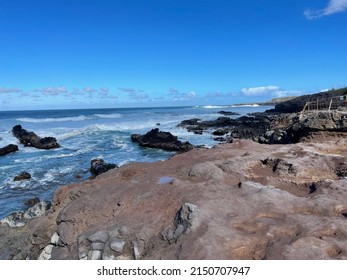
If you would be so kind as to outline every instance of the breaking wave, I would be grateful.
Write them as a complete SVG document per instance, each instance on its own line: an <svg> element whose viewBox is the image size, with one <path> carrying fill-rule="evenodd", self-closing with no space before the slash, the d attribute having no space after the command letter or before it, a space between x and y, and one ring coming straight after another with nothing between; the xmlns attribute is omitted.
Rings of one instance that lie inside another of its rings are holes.
<svg viewBox="0 0 347 280"><path fill-rule="evenodd" d="M83 115L78 116L74 117L70 117L50 118L21 118L15 119L18 121L32 123L40 123L59 122L78 122L87 120L100 119L108 119L121 118L121 114L103 114Z"/></svg>

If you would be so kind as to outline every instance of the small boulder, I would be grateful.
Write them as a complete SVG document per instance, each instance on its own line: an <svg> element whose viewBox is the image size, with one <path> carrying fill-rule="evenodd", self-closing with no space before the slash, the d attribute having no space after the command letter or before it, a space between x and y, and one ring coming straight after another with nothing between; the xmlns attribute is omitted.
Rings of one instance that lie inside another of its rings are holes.
<svg viewBox="0 0 347 280"><path fill-rule="evenodd" d="M110 239L110 243L109 245L112 250L119 253L123 253L122 252L126 243L125 242L123 239L116 237L114 237Z"/></svg>
<svg viewBox="0 0 347 280"><path fill-rule="evenodd" d="M2 148L0 148L0 156L3 156L8 154L11 153L18 151L18 146L13 144L10 144Z"/></svg>
<svg viewBox="0 0 347 280"><path fill-rule="evenodd" d="M216 136L222 136L228 133L229 131L226 129L219 129L215 130L212 134Z"/></svg>
<svg viewBox="0 0 347 280"><path fill-rule="evenodd" d="M98 231L97 231L88 237L88 240L93 243L94 242L102 243L106 243L109 237L109 236L106 230L100 230Z"/></svg>
<svg viewBox="0 0 347 280"><path fill-rule="evenodd" d="M29 207L31 207L40 202L40 199L37 197L30 199L25 202L24 204L28 206Z"/></svg>
<svg viewBox="0 0 347 280"><path fill-rule="evenodd" d="M16 176L15 177L13 181L20 181L27 180L31 179L31 174L27 172L22 172L22 173Z"/></svg>
<svg viewBox="0 0 347 280"><path fill-rule="evenodd" d="M112 169L118 168L119 167L115 164L105 162L103 159L93 159L91 162L90 172L95 176L97 176L108 171Z"/></svg>
<svg viewBox="0 0 347 280"><path fill-rule="evenodd" d="M239 113L228 111L222 111L224 110L218 112L218 113L223 115L226 116L237 115L241 115Z"/></svg>

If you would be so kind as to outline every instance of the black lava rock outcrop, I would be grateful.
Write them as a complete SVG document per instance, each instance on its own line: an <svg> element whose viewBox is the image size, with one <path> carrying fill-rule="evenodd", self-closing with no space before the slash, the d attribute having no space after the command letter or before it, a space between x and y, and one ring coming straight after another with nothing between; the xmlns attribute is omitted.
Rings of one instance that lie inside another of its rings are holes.
<svg viewBox="0 0 347 280"><path fill-rule="evenodd" d="M52 137L46 137L42 138L38 136L33 132L28 132L27 130L23 129L21 125L17 125L12 128L12 132L15 137L19 140L22 145L29 147L34 147L40 149L50 149L59 148L60 146L57 141L56 138Z"/></svg>
<svg viewBox="0 0 347 280"><path fill-rule="evenodd" d="M233 116L240 115L239 113L228 111L219 111L218 113L223 115L226 116L230 116L235 115Z"/></svg>
<svg viewBox="0 0 347 280"><path fill-rule="evenodd" d="M3 156L8 154L11 153L18 151L18 146L13 144L10 144L2 148L0 148L0 156Z"/></svg>
<svg viewBox="0 0 347 280"><path fill-rule="evenodd" d="M143 135L137 134L132 134L130 139L134 142L138 142L140 146L144 147L157 148L170 151L185 152L193 149L195 147L191 143L187 142L182 142L178 140L177 136L172 135L170 132L163 132L158 130L160 129L156 128Z"/></svg>
<svg viewBox="0 0 347 280"><path fill-rule="evenodd" d="M267 131L269 130L271 121L270 118L273 118L269 115L260 113L250 116L244 116L236 119L232 119L228 117L220 117L215 120L201 121L198 119L185 120L178 124L178 127L182 127L187 129L187 131L201 134L204 132L214 129L212 133L214 135L223 135L231 133L231 137L247 139L258 139L258 137L263 135Z"/></svg>

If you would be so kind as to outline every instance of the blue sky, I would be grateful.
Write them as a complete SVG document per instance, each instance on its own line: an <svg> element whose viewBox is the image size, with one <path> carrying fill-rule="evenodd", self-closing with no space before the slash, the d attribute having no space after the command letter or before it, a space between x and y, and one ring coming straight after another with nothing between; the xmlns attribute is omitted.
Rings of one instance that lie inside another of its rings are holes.
<svg viewBox="0 0 347 280"><path fill-rule="evenodd" d="M224 105L245 102L257 102L283 96L312 93L327 89L347 86L347 0L186 0L21 0L0 0L0 110L26 109L114 107L210 105Z"/></svg>

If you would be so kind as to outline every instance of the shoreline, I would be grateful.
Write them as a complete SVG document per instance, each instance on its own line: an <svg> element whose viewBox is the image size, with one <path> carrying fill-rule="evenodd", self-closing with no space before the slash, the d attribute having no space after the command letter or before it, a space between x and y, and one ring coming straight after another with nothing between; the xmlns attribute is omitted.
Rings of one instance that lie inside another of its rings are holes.
<svg viewBox="0 0 347 280"><path fill-rule="evenodd" d="M309 113L304 115L288 114L258 113L234 119L224 116L212 121L202 121L198 119L184 120L179 126L195 133L210 133L218 136L221 143L209 149L196 147L189 151L177 154L164 161L130 163L98 175L95 179L78 182L59 187L55 192L51 208L43 209L46 203L41 203L39 217L27 219L24 226L12 228L4 224L0 225L0 259L304 259L347 259L347 248L343 241L347 236L344 225L347 214L347 192L344 187L347 183L347 166L345 162L347 155L347 129L346 112L331 111ZM178 137L171 137L176 144Z"/></svg>
<svg viewBox="0 0 347 280"><path fill-rule="evenodd" d="M70 259L231 259L347 259L347 248L344 241L347 236L344 226L347 207L345 203L347 179L339 178L332 166L338 167L347 154L347 142L342 140L319 143L302 143L287 145L264 145L248 140L238 140L231 144L222 144L210 149L197 149L177 155L165 161L150 163L132 163L99 175L96 179L60 187L55 194L51 209L42 217L28 221L26 226L18 229L1 226L0 241L11 245L1 254L16 259L29 258ZM175 220L178 214L193 208L194 217L189 223ZM111 249L115 240L124 246L120 252ZM98 248L94 239L95 235L104 238ZM317 190L310 194L311 183L317 183ZM51 236L59 236L58 241L51 243ZM14 256L9 252L18 252ZM8 242L13 238L17 241ZM320 248L312 250L313 246Z"/></svg>

